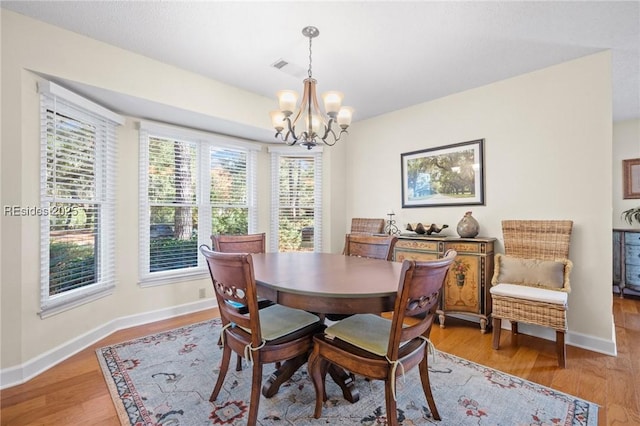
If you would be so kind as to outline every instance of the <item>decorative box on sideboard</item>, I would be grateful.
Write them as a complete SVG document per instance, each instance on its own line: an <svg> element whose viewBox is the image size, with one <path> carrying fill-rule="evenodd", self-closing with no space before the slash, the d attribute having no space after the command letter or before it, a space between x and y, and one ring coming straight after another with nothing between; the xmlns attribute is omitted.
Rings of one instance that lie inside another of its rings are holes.
<svg viewBox="0 0 640 426"><path fill-rule="evenodd" d="M481 331L485 333L490 324L491 306L490 285L493 274L494 258L494 246L495 238L471 238L437 237L432 236L416 237L400 236L394 250L394 261L401 261L405 259L416 260L427 260L441 258L447 250L452 249L456 250L458 254L449 272L441 294L438 312L440 325L444 328L446 316L452 314L470 315L479 319Z"/></svg>
<svg viewBox="0 0 640 426"><path fill-rule="evenodd" d="M640 296L640 229L613 229L613 291L622 297L626 294L629 295Z"/></svg>

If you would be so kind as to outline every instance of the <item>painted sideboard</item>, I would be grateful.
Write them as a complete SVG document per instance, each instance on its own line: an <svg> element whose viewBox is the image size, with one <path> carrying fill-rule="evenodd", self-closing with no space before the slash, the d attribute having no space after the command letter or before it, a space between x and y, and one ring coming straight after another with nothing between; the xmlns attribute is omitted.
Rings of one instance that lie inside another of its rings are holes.
<svg viewBox="0 0 640 426"><path fill-rule="evenodd" d="M613 229L613 291L622 297L626 294L640 296L640 229Z"/></svg>
<svg viewBox="0 0 640 426"><path fill-rule="evenodd" d="M490 325L491 305L490 284L494 268L494 246L495 238L464 238L427 236L416 237L400 236L394 250L394 261L401 261L405 259L416 260L429 260L443 257L447 250L452 249L456 250L458 254L448 274L440 296L438 313L440 326L444 328L446 315L457 314L469 315L479 319L481 331L485 333Z"/></svg>

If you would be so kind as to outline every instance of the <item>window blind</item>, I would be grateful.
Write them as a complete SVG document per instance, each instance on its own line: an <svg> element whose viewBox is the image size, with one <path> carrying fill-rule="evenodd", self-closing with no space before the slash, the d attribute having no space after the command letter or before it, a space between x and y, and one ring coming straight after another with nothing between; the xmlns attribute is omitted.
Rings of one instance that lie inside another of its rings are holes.
<svg viewBox="0 0 640 426"><path fill-rule="evenodd" d="M273 149L271 162L272 174L272 213L271 250L284 252L297 251L322 251L322 158L320 152L309 154L301 154L297 151Z"/></svg>
<svg viewBox="0 0 640 426"><path fill-rule="evenodd" d="M142 285L155 285L184 279L194 274L206 274L206 265L198 254L198 245L210 243L211 233L233 233L244 234L254 232L257 220L255 180L255 169L258 145L182 128L143 121L140 126L140 194L147 194L140 199L140 279Z"/></svg>
<svg viewBox="0 0 640 426"><path fill-rule="evenodd" d="M40 315L44 317L108 293L115 286L115 243L114 239L116 126L124 121L120 117L50 82L44 82L38 86L41 94L41 224L41 310Z"/></svg>

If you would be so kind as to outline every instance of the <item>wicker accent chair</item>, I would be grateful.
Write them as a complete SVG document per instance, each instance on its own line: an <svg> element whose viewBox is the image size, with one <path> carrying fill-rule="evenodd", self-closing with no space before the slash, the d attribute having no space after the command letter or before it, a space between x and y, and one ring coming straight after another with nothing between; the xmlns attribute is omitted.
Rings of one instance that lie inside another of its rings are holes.
<svg viewBox="0 0 640 426"><path fill-rule="evenodd" d="M432 326L441 290L449 268L457 253L450 249L442 259L424 261L404 260L397 293L392 320L373 314L356 314L328 327L323 334L314 336L314 348L308 362L308 370L316 391L315 418L320 418L323 406L323 401L327 400L325 385L326 373L332 364L371 379L385 381L385 396L387 425L398 426L395 384L398 372L404 372L418 365L424 394L433 418L440 421L440 417L431 390L428 368L428 352L433 349L428 339Z"/></svg>
<svg viewBox="0 0 640 426"><path fill-rule="evenodd" d="M513 335L517 335L519 322L553 328L556 332L556 349L559 367L566 367L566 357L565 334L567 330L567 303L570 286L569 276L573 265L569 258L569 248L573 222L569 220L504 220L502 226L505 254L496 254L494 274L490 291L492 298L493 349L499 349L502 319L510 320Z"/></svg>
<svg viewBox="0 0 640 426"><path fill-rule="evenodd" d="M223 325L223 353L219 374L210 398L211 403L216 400L222 388L229 366L231 353L244 354L252 364L252 382L247 425L256 425L263 373L263 365L287 361L283 368L288 372L293 372L305 363L313 345L313 335L324 331L324 326L319 317L308 312L276 304L262 309L258 309L257 291L251 253L221 253L210 250L205 244L199 248L206 259L218 304ZM289 377L284 373L270 378L269 392L263 389L263 394L268 397L272 396ZM228 302L235 302L247 306L249 314L242 314Z"/></svg>
<svg viewBox="0 0 640 426"><path fill-rule="evenodd" d="M368 218L352 218L350 233L357 233L378 234L384 232L385 221L384 219Z"/></svg>

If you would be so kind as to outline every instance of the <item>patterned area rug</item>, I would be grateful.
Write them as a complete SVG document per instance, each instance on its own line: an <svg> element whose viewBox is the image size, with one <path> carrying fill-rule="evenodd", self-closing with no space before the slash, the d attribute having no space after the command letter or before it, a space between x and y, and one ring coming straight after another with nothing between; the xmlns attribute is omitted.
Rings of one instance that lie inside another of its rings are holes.
<svg viewBox="0 0 640 426"><path fill-rule="evenodd" d="M240 372L236 372L234 355L222 391L214 404L207 401L216 380L222 352L217 345L221 325L220 320L216 319L99 349L97 354L122 424L141 425L246 425L252 370L246 367ZM442 418L441 423L432 419L423 394L417 368L408 371L404 379L399 376L397 384L398 409L396 414L403 425L431 424L454 425L597 425L597 406L589 402L442 352L437 352L435 358L430 357L430 375L434 397ZM383 382L357 379L356 385L360 393L360 401L352 404L343 399L339 388L327 377L327 400L320 419L313 419L315 392L304 365L270 400L261 396L258 425L386 425ZM264 367L265 378L274 368Z"/></svg>

